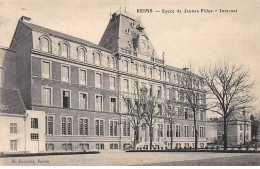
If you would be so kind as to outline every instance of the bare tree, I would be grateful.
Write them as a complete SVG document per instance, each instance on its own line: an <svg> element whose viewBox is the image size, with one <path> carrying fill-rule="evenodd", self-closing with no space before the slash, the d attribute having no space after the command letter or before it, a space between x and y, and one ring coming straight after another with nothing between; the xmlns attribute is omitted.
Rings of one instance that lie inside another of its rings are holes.
<svg viewBox="0 0 260 169"><path fill-rule="evenodd" d="M224 135L223 134L224 146L224 150L227 150L228 142L227 138L227 134L228 120L237 113L241 112L242 110L246 110L249 112L252 107L251 104L254 100L254 96L251 92L252 87L255 85L255 82L251 82L248 70L245 70L243 66L229 65L231 64L225 62L218 65L206 67L200 70L200 73L209 89L210 93L210 100L208 108L213 112L217 113L223 117Z"/></svg>
<svg viewBox="0 0 260 169"><path fill-rule="evenodd" d="M184 69L186 70L181 79L180 80L180 84L183 89L184 90L181 90L183 97L184 102L187 107L191 110L191 114L187 114L189 113L184 111L185 120L189 117L193 118L194 128L193 133L194 131L195 145L195 150L197 150L198 146L198 138L197 119L199 111L201 113L206 112L206 100L205 102L206 94L206 90L202 90L203 79L197 75L195 74L191 63L189 66L189 68Z"/></svg>
<svg viewBox="0 0 260 169"><path fill-rule="evenodd" d="M152 150L153 137L153 127L157 119L157 118L162 116L162 107L160 108L158 108L158 98L156 97L146 96L145 99L145 103L143 107L144 114L144 118L145 122L149 127L149 132L150 146L150 150ZM145 90L147 91L148 90L144 88L144 90ZM145 94L145 91L144 92Z"/></svg>
<svg viewBox="0 0 260 169"><path fill-rule="evenodd" d="M138 90L138 88L135 88L137 89L133 89L136 91L134 95L134 98L132 99L126 96L123 96L123 102L127 109L127 111L125 115L124 116L130 123L131 128L133 128L134 132L134 141L133 146L134 150L136 150L136 146L139 140L139 130L143 119L145 114L144 115L144 111L143 107L146 102L144 99L144 97Z"/></svg>

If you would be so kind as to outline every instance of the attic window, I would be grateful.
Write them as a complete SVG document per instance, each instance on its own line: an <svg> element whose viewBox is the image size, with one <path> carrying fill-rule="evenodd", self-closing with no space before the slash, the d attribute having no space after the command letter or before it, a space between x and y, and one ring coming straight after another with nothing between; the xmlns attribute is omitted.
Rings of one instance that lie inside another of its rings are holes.
<svg viewBox="0 0 260 169"><path fill-rule="evenodd" d="M135 23L133 22L130 23L131 27L135 28L133 27L135 27Z"/></svg>
<svg viewBox="0 0 260 169"><path fill-rule="evenodd" d="M130 29L128 27L126 30L127 35L128 34L130 34Z"/></svg>

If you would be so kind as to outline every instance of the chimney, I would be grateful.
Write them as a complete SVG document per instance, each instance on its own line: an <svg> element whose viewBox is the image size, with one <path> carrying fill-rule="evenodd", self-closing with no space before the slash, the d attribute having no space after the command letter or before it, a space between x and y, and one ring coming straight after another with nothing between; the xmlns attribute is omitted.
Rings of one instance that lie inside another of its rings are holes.
<svg viewBox="0 0 260 169"><path fill-rule="evenodd" d="M30 23L31 18L24 16L23 15L20 19L20 21L22 21Z"/></svg>
<svg viewBox="0 0 260 169"><path fill-rule="evenodd" d="M185 71L188 71L190 69L186 67L182 69Z"/></svg>

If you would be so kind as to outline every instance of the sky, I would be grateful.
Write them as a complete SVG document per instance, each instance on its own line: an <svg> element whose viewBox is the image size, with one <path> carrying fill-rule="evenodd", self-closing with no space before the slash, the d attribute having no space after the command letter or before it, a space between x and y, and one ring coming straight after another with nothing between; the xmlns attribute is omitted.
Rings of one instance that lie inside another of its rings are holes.
<svg viewBox="0 0 260 169"><path fill-rule="evenodd" d="M248 69L251 77L257 83L253 91L258 99L255 104L260 112L260 0L238 0L234 1L228 0L219 0L215 1L209 0L196 0L192 1L186 0L140 0L136 1L124 0L62 0L0 0L0 46L9 47L13 35L18 21L21 16L27 16L32 18L31 22L38 25L90 41L97 44L101 38L110 19L110 14L120 9L129 12L141 18L141 22L145 26L145 30L159 56L165 51L166 64L181 68L186 66L191 62L198 69L203 66L217 63L227 59L230 64L244 65L245 69ZM196 10L207 9L211 10L228 9L237 9L237 13L221 13L217 12L209 13L176 13L178 9L183 10ZM137 9L168 10L174 9L175 13L137 13Z"/></svg>

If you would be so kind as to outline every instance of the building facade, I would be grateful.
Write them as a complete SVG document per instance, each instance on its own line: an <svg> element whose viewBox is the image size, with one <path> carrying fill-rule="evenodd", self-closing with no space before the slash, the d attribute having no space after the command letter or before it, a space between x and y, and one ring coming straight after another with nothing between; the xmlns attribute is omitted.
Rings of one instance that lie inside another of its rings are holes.
<svg viewBox="0 0 260 169"><path fill-rule="evenodd" d="M95 150L124 149L133 144L133 131L129 122L124 116L127 110L121 99L126 96L132 98L136 88L147 87L149 96L156 96L162 105L167 100L174 100L170 108L176 111L173 122L173 147L194 147L194 135L193 118L189 117L190 111L183 93L184 89L180 83L181 79L185 74L185 70L167 65L163 54L162 58L158 56L151 43L140 20L128 13L114 13L98 45L82 39L74 37L30 23L30 18L22 17L19 21L9 49L15 51L16 61L16 87L20 92L26 109L45 112L46 151L72 151ZM166 114L162 108L162 114L154 124L154 144L164 148L170 145L169 122L166 118ZM197 121L197 128L199 132L199 147L206 147L205 127L206 121L205 113L202 109L198 114ZM205 94L203 87L203 81L199 76L194 76L193 89L198 91L200 97L203 98L200 104L206 106ZM143 147L148 141L147 128L144 124L140 132L139 147Z"/></svg>

